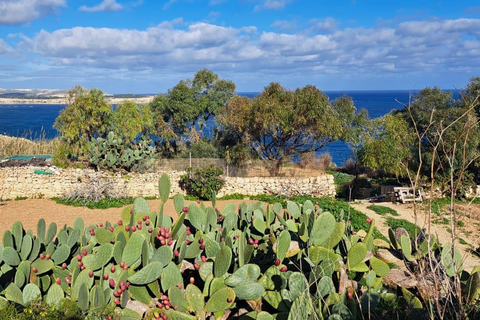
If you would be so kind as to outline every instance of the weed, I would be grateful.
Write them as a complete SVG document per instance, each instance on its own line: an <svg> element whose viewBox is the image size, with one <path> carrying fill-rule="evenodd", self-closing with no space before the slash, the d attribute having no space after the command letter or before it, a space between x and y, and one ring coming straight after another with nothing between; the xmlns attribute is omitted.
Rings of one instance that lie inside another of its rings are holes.
<svg viewBox="0 0 480 320"><path fill-rule="evenodd" d="M367 208L377 213L378 214L383 216L384 215L389 214L392 216L399 216L399 215L396 210L393 209L385 206L377 205L371 205L367 207Z"/></svg>

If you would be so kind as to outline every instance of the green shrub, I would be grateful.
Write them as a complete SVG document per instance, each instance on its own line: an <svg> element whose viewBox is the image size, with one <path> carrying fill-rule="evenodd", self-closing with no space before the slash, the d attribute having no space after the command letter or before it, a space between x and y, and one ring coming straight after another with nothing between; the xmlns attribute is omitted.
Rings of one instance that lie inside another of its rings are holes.
<svg viewBox="0 0 480 320"><path fill-rule="evenodd" d="M393 209L385 206L377 205L371 205L367 207L367 208L375 212L380 215L384 215L389 214L393 216L399 216L399 215L396 210Z"/></svg>
<svg viewBox="0 0 480 320"><path fill-rule="evenodd" d="M219 154L218 150L210 141L203 139L197 142L190 145L189 145L184 153L184 157L187 157L191 155L192 158L219 158Z"/></svg>
<svg viewBox="0 0 480 320"><path fill-rule="evenodd" d="M189 195L195 196L202 200L211 200L216 194L224 185L224 181L221 177L223 170L213 165L210 165L204 168L193 170L192 168L188 168L186 174L180 177L180 187L187 192L188 196Z"/></svg>
<svg viewBox="0 0 480 320"><path fill-rule="evenodd" d="M390 217L388 219L387 217L387 222L388 226L394 230L401 227L405 229L409 234L411 238L413 238L421 232L421 229L413 223L410 222L404 219L397 219Z"/></svg>

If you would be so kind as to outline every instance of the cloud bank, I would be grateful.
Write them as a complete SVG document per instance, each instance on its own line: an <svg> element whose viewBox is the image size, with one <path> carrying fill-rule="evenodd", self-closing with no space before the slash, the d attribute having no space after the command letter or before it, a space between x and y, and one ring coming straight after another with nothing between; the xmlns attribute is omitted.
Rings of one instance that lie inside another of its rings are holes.
<svg viewBox="0 0 480 320"><path fill-rule="evenodd" d="M0 25L16 25L32 21L46 15L54 13L60 8L66 7L66 3L65 0L4 0L0 2Z"/></svg>

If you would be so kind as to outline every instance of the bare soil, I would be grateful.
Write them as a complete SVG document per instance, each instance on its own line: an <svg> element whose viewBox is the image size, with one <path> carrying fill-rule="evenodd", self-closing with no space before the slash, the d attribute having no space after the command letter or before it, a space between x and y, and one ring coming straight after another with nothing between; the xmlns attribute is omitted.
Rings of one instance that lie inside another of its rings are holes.
<svg viewBox="0 0 480 320"><path fill-rule="evenodd" d="M20 221L23 225L25 230L31 230L36 232L38 219L44 218L47 224L54 222L60 227L67 225L72 226L77 217L81 217L84 221L85 225L103 223L106 221L115 222L120 219L123 208L95 209L91 209L84 207L76 207L57 204L54 200L48 199L28 199L22 200L0 202L0 235L6 230L10 229L15 221ZM169 199L164 206L164 214L173 217L174 219L178 216L175 211L172 199ZM217 201L217 207L220 211L226 204L231 203L238 205L244 202L250 203L257 201L243 200L229 200L227 201ZM160 206L160 200L149 200L150 211L158 211ZM192 201L186 201L187 205Z"/></svg>

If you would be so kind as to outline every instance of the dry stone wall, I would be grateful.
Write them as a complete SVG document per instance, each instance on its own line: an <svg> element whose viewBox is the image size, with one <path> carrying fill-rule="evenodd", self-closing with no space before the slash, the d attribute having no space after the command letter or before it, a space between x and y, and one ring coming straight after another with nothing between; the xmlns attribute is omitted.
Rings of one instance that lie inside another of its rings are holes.
<svg viewBox="0 0 480 320"><path fill-rule="evenodd" d="M185 173L180 171L160 172L140 174L136 173L123 174L119 173L112 173L87 169L59 169L57 174L50 175L35 173L35 170L47 171L45 167L9 167L0 169L0 199L14 199L18 197L37 198L48 198L66 196L79 189L92 188L103 188L107 192L119 195L137 197L158 196L158 180L163 173L167 173L172 181L171 194L184 193L180 188L178 183L181 175ZM268 194L330 196L335 196L334 176L328 175L303 179L287 178L247 178L225 177L226 183L224 188L219 192L219 196L237 193L249 195Z"/></svg>

